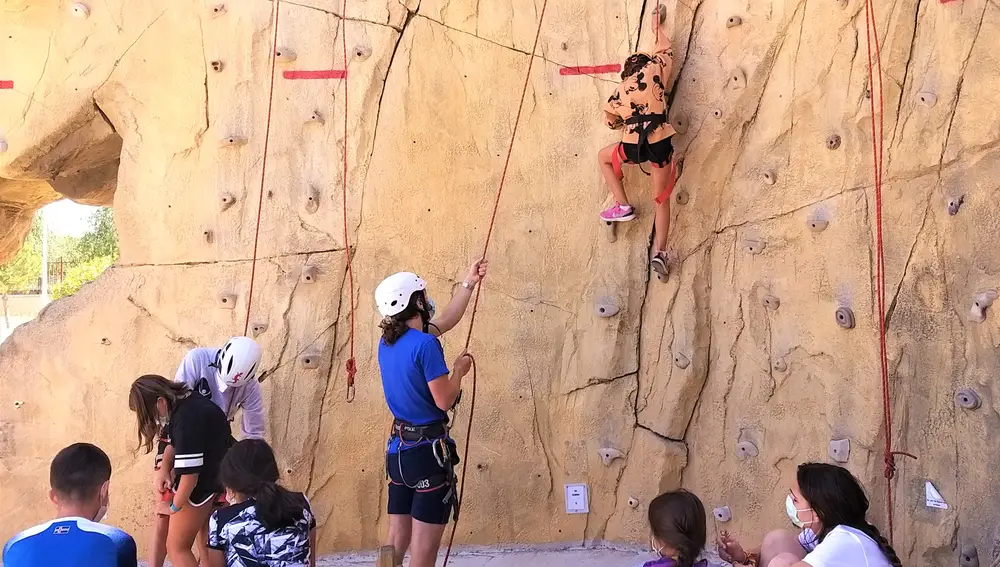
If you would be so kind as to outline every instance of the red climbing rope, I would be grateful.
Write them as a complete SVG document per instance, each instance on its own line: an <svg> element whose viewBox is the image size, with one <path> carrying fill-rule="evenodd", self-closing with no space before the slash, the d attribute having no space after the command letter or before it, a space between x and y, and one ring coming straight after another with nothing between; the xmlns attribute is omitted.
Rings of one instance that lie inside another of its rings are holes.
<svg viewBox="0 0 1000 567"><path fill-rule="evenodd" d="M866 39L868 59L868 78L871 112L871 123L876 211L876 295L879 324L880 364L882 387L883 415L885 435L884 458L884 476L886 480L886 499L888 539L891 544L893 537L893 500L892 481L896 470L895 455L903 455L916 459L914 455L900 451L894 451L892 447L892 413L886 340L886 308L884 252L882 210L882 185L884 169L884 101L880 47L874 8L872 0L866 0ZM879 118L878 127L876 132L875 91L875 73L873 69L877 69L879 106L878 114ZM872 41L875 45L873 62Z"/></svg>
<svg viewBox="0 0 1000 567"><path fill-rule="evenodd" d="M343 0L342 25L343 68L345 72L343 85L344 89L344 141L343 164L343 226L344 246L349 287L349 294L348 299L350 310L350 318L349 341L350 355L346 362L345 367L347 382L347 403L353 402L355 395L355 378L357 370L354 347L355 338L354 281L349 237L347 200L348 180L348 94L346 30L347 14L347 0Z"/></svg>
<svg viewBox="0 0 1000 567"><path fill-rule="evenodd" d="M275 60L277 48L278 21L280 0L275 0L273 9L274 31L272 41L272 47L270 59L270 83L264 140L260 189L256 222L249 291L247 297L247 309L244 335L247 335L249 328L253 295L259 236L266 171L268 152L269 133L271 122L275 72Z"/></svg>
<svg viewBox="0 0 1000 567"><path fill-rule="evenodd" d="M509 146L504 166L498 188L481 258L485 260L488 252L505 181L509 167L513 149L534 62L548 0L544 0L541 9L533 47L531 53ZM474 415L477 377L476 360L472 357L472 383L469 416L467 426L464 452L462 462L462 478L458 496L460 504L464 498L466 474L473 419ZM466 351L470 344L481 292L482 286L478 286L471 311L469 327L465 343ZM442 567L447 567L457 529L458 520L456 517L450 537Z"/></svg>

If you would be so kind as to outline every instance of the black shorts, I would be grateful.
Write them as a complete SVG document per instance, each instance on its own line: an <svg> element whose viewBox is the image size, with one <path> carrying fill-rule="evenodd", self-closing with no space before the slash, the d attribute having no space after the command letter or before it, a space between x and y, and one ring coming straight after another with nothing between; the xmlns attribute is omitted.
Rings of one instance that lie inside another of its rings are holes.
<svg viewBox="0 0 1000 567"><path fill-rule="evenodd" d="M633 144L621 142L620 150L624 157L625 162L631 164L638 164L649 162L654 166L659 167L664 167L671 161L673 150L671 138L667 138L663 140L645 145Z"/></svg>
<svg viewBox="0 0 1000 567"><path fill-rule="evenodd" d="M456 494L451 484L447 470L440 465L434 455L432 445L426 444L386 455L387 469L389 477L388 496L388 513L394 515L409 515L419 521L430 524L443 525L448 523ZM454 444L449 443L452 455L457 455Z"/></svg>

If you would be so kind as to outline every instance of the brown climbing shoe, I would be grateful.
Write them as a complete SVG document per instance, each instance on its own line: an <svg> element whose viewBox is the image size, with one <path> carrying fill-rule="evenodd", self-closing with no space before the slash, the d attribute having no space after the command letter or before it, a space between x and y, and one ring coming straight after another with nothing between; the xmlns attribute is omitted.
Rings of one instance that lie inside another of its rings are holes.
<svg viewBox="0 0 1000 567"><path fill-rule="evenodd" d="M666 281L669 275L669 266L667 265L665 255L659 253L652 258L650 263L653 270L661 281Z"/></svg>

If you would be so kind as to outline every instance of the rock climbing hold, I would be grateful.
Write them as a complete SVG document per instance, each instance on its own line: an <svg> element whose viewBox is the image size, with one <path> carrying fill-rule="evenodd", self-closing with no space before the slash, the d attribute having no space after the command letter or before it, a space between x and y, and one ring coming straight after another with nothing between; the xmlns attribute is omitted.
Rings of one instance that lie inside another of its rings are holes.
<svg viewBox="0 0 1000 567"><path fill-rule="evenodd" d="M997 291L993 290L988 290L976 294L970 312L970 319L975 322L980 323L984 322L986 318L986 311L994 302L998 296Z"/></svg>
<svg viewBox="0 0 1000 567"><path fill-rule="evenodd" d="M221 72L223 69L224 65L222 61L218 60L215 60L210 62L211 68L216 72Z"/></svg>
<svg viewBox="0 0 1000 567"><path fill-rule="evenodd" d="M230 208L236 201L235 196L230 193L222 193L219 198L220 211L224 211Z"/></svg>
<svg viewBox="0 0 1000 567"><path fill-rule="evenodd" d="M964 202L964 195L949 198L948 203L948 211L949 215L954 216L958 214L960 208Z"/></svg>
<svg viewBox="0 0 1000 567"><path fill-rule="evenodd" d="M110 346L111 344L110 340L106 337L101 339L101 344L105 346Z"/></svg>
<svg viewBox="0 0 1000 567"><path fill-rule="evenodd" d="M840 135L834 134L827 138L826 143L826 147L830 150L834 150L838 149L841 145L842 141Z"/></svg>
<svg viewBox="0 0 1000 567"><path fill-rule="evenodd" d="M601 448L598 452L605 466L610 466L615 459L620 458L624 458L624 454L620 451L614 448Z"/></svg>
<svg viewBox="0 0 1000 567"><path fill-rule="evenodd" d="M606 222L605 232L608 242L612 243L616 242L617 238L617 222Z"/></svg>
<svg viewBox="0 0 1000 567"><path fill-rule="evenodd" d="M305 210L309 213L313 213L317 212L320 202L320 197L318 192L314 187L309 189L306 198L305 206Z"/></svg>
<svg viewBox="0 0 1000 567"><path fill-rule="evenodd" d="M236 305L236 296L231 294L222 294L218 296L218 303L220 308L225 309L234 309Z"/></svg>
<svg viewBox="0 0 1000 567"><path fill-rule="evenodd" d="M930 108L934 107L937 101L936 95L932 93L924 91L919 93L917 97L918 101L924 106Z"/></svg>
<svg viewBox="0 0 1000 567"><path fill-rule="evenodd" d="M24 403L23 401L15 400L14 403L15 408L19 408L18 409L22 407Z"/></svg>
<svg viewBox="0 0 1000 567"><path fill-rule="evenodd" d="M237 147L245 145L247 143L247 139L239 136L225 136L220 141L220 145L223 147Z"/></svg>
<svg viewBox="0 0 1000 567"><path fill-rule="evenodd" d="M371 56L372 52L371 48L366 46L356 46L353 51L355 58L361 60L366 60Z"/></svg>
<svg viewBox="0 0 1000 567"><path fill-rule="evenodd" d="M686 133L688 129L688 122L687 118L684 114L678 113L674 117L671 123L677 133L682 135Z"/></svg>
<svg viewBox="0 0 1000 567"><path fill-rule="evenodd" d="M84 3L80 2L75 3L71 4L70 9L71 14L75 17L82 19L88 18L90 14L90 10L88 6Z"/></svg>
<svg viewBox="0 0 1000 567"><path fill-rule="evenodd" d="M296 53L289 48L285 47L278 47L275 52L275 57L278 61L283 62L290 62L296 60Z"/></svg>
<svg viewBox="0 0 1000 567"><path fill-rule="evenodd" d="M772 366L773 370L779 372L785 372L787 369L787 363L784 358L778 358L773 361Z"/></svg>
<svg viewBox="0 0 1000 567"><path fill-rule="evenodd" d="M662 25L666 22L667 9L663 4L659 4L657 8L657 12L659 20L659 24Z"/></svg>
<svg viewBox="0 0 1000 567"><path fill-rule="evenodd" d="M768 185L774 185L777 180L776 173L769 170L765 170L762 175L763 181Z"/></svg>
<svg viewBox="0 0 1000 567"><path fill-rule="evenodd" d="M226 13L227 9L225 4L217 4L210 6L209 11L212 18L217 17L222 15Z"/></svg>
<svg viewBox="0 0 1000 567"><path fill-rule="evenodd" d="M0 153L2 153L6 152L8 148L8 143L4 140L0 140Z"/></svg>
<svg viewBox="0 0 1000 567"><path fill-rule="evenodd" d="M713 109L712 112L713 117L720 119L723 115L722 110L720 109Z"/></svg>
<svg viewBox="0 0 1000 567"><path fill-rule="evenodd" d="M834 314L838 325L843 328L848 329L853 329L855 325L855 320L853 312L849 307L839 307Z"/></svg>
<svg viewBox="0 0 1000 567"><path fill-rule="evenodd" d="M740 16L734 15L728 18L726 24L727 28L731 28L739 26L742 24L742 20Z"/></svg>
<svg viewBox="0 0 1000 567"><path fill-rule="evenodd" d="M260 335L267 331L268 327L267 323L254 323L251 327L251 331L253 338L257 338Z"/></svg>
<svg viewBox="0 0 1000 567"><path fill-rule="evenodd" d="M827 220L812 216L807 221L807 225L810 230L814 232L821 232L827 228L828 224Z"/></svg>
<svg viewBox="0 0 1000 567"><path fill-rule="evenodd" d="M681 353L674 353L674 362L677 367L681 369L685 369L689 366L690 362L688 357Z"/></svg>
<svg viewBox="0 0 1000 567"><path fill-rule="evenodd" d="M713 515L716 521L721 523L725 523L731 521L732 517L731 511L728 506L718 507L713 509Z"/></svg>
<svg viewBox="0 0 1000 567"><path fill-rule="evenodd" d="M972 410L978 409L981 405L981 401L977 393L972 388L960 388L956 393L955 398L956 404L963 409Z"/></svg>
<svg viewBox="0 0 1000 567"><path fill-rule="evenodd" d="M757 238L746 238L743 242L744 248L750 253L754 255L760 254L766 247L766 242L761 239Z"/></svg>
<svg viewBox="0 0 1000 567"><path fill-rule="evenodd" d="M830 440L828 447L828 451L830 458L839 463L844 463L848 462L850 451L850 439L840 439L838 440Z"/></svg>
<svg viewBox="0 0 1000 567"><path fill-rule="evenodd" d="M756 457L758 454L758 449L756 445L749 441L741 441L736 446L736 456L741 460L745 460L749 458Z"/></svg>
<svg viewBox="0 0 1000 567"><path fill-rule="evenodd" d="M306 122L309 123L313 123L322 125L326 122L319 111L313 111L307 119Z"/></svg>
<svg viewBox="0 0 1000 567"><path fill-rule="evenodd" d="M300 276L300 281L305 284L310 284L315 282L317 274L315 266L303 266Z"/></svg>
<svg viewBox="0 0 1000 567"><path fill-rule="evenodd" d="M203 231L203 235L204 241L208 244L212 244L214 240L214 235L213 231L207 229Z"/></svg>
<svg viewBox="0 0 1000 567"><path fill-rule="evenodd" d="M686 205L689 201L689 194L685 190L681 190L677 192L676 199L677 203L681 205Z"/></svg>
<svg viewBox="0 0 1000 567"><path fill-rule="evenodd" d="M768 309L773 311L778 309L780 305L780 300L776 296L767 294L763 296L761 300L762 305Z"/></svg>
<svg viewBox="0 0 1000 567"><path fill-rule="evenodd" d="M319 354L315 353L306 353L299 356L299 364L301 368L308 369L315 369L319 367L319 362L320 358Z"/></svg>
<svg viewBox="0 0 1000 567"><path fill-rule="evenodd" d="M963 545L960 551L959 564L960 567L980 567L977 549L973 544L968 543Z"/></svg>
<svg viewBox="0 0 1000 567"><path fill-rule="evenodd" d="M605 296L598 298L595 304L595 314L599 317L607 318L612 317L619 312L619 307L615 298Z"/></svg>
<svg viewBox="0 0 1000 567"><path fill-rule="evenodd" d="M729 82L731 88L735 90L742 89L746 87L746 77L744 73L741 69L737 68L731 72Z"/></svg>
<svg viewBox="0 0 1000 567"><path fill-rule="evenodd" d="M568 46L567 42L561 42L561 49L564 51L568 50Z"/></svg>
<svg viewBox="0 0 1000 567"><path fill-rule="evenodd" d="M638 498L635 497L630 495L627 502L630 507L634 509L638 507L640 503L638 499Z"/></svg>

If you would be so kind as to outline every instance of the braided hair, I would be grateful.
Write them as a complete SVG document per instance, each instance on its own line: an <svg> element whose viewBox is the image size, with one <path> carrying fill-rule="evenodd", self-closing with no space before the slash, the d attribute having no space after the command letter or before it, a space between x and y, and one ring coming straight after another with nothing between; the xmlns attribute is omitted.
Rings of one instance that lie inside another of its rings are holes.
<svg viewBox="0 0 1000 567"><path fill-rule="evenodd" d="M676 551L675 559L677 567L692 567L705 546L707 537L706 532L706 514L704 506L698 497L689 491L683 489L661 494L650 502L648 510L648 518L651 531L655 538Z"/></svg>
<svg viewBox="0 0 1000 567"><path fill-rule="evenodd" d="M869 506L869 501L857 479L848 471L841 467L823 463L804 463L797 468L797 481L800 491L822 524L821 530L816 534L818 541L822 542L835 527L842 525L853 528L869 536L879 547L884 556L893 567L902 567L901 562L895 551L876 527L867 521L866 516Z"/></svg>

